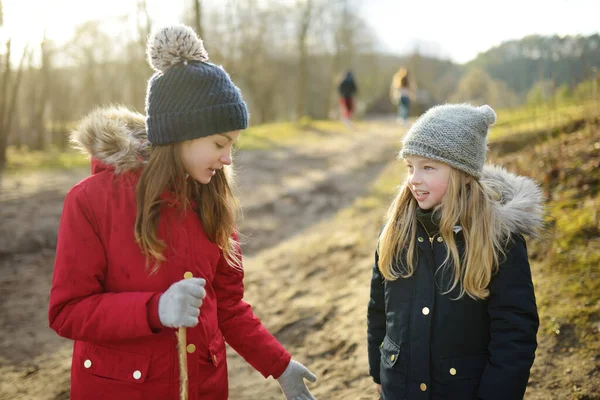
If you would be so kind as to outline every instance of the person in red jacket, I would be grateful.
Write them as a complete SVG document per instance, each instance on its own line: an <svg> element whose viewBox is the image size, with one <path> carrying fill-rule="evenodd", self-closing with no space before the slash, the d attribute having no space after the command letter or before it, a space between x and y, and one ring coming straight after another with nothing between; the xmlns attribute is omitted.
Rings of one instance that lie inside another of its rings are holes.
<svg viewBox="0 0 600 400"><path fill-rule="evenodd" d="M303 379L315 382L316 378L306 367L295 361L280 343L269 333L244 300L242 259L235 226L237 206L230 187L231 149L243 129L248 127L248 112L239 90L222 67L210 63L202 42L191 28L179 25L161 28L150 37L147 56L156 72L149 81L146 102L146 116L116 107L95 110L83 120L72 136L73 141L92 156L92 175L74 186L66 196L60 223L49 306L49 325L61 336L74 340L70 399L145 399L178 399L180 394L180 352L187 363L188 399L226 400L229 396L225 341L265 377L272 376L277 379L287 399L302 400L314 399ZM185 351L178 347L178 328L186 328Z"/></svg>

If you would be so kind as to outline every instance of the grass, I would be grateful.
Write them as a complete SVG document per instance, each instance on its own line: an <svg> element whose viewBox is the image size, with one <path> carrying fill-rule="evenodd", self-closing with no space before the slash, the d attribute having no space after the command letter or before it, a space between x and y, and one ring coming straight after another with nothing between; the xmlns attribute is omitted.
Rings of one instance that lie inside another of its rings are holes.
<svg viewBox="0 0 600 400"><path fill-rule="evenodd" d="M502 109L497 111L497 124L491 129L489 137L490 141L494 141L509 135L551 130L558 128L574 120L583 119L590 115L597 113L600 106L592 101L573 104L568 103L557 105L553 108L548 104L537 107L524 106L514 109Z"/></svg>
<svg viewBox="0 0 600 400"><path fill-rule="evenodd" d="M42 151L34 151L26 148L21 149L11 146L7 147L7 163L5 171L9 174L13 174L24 173L39 170L64 169L69 169L81 167L89 167L89 159L82 154L74 150L60 150L57 148L52 148Z"/></svg>
<svg viewBox="0 0 600 400"><path fill-rule="evenodd" d="M266 150L279 147L294 146L309 142L316 142L330 135L342 134L349 131L340 121L314 120L304 118L297 123L285 122L270 123L251 127L241 134L237 146L238 150ZM7 163L5 171L9 174L25 173L38 170L67 169L89 166L89 157L70 149L61 151L57 148L52 148L42 151L35 151L25 148L19 149L10 145L7 150ZM366 123L354 122L355 127L364 127Z"/></svg>

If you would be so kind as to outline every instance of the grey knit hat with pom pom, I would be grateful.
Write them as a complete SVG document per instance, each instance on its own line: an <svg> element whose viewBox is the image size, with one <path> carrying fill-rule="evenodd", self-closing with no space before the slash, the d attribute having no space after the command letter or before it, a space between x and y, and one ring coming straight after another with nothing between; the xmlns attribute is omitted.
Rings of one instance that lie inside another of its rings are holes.
<svg viewBox="0 0 600 400"><path fill-rule="evenodd" d="M409 156L420 156L442 162L461 170L475 177L480 178L486 156L488 130L496 122L496 115L493 109L487 105L476 107L466 104L447 104L431 108L414 123L403 139L403 146L398 158L403 159Z"/></svg>
<svg viewBox="0 0 600 400"><path fill-rule="evenodd" d="M158 29L149 38L147 49L148 62L156 72L148 82L146 101L146 126L149 141L154 144L163 145L231 131L246 129L248 125L248 111L240 91L234 84L225 70L220 66L210 63L202 41L190 27L183 25L174 25Z"/></svg>

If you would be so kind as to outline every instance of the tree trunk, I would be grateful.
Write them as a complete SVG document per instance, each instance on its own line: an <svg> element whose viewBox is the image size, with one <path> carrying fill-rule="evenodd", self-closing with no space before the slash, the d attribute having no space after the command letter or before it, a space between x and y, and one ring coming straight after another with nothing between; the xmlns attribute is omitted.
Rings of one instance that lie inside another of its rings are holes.
<svg viewBox="0 0 600 400"><path fill-rule="evenodd" d="M305 109L306 94L307 74L307 53L308 53L306 41L311 21L313 4L312 0L307 0L301 15L300 26L298 32L298 46L299 56L298 69L297 92L296 115L296 120L298 120L304 115Z"/></svg>
<svg viewBox="0 0 600 400"><path fill-rule="evenodd" d="M7 160L7 146L8 142L7 140L8 136L8 132L1 128L0 133L0 179L2 176L2 174L6 166Z"/></svg>
<svg viewBox="0 0 600 400"><path fill-rule="evenodd" d="M6 152L8 145L8 139L10 135L12 124L12 120L14 116L17 102L18 95L24 67L25 60L29 53L29 45L26 45L21 58L16 75L13 82L11 65L10 64L11 44L10 39L6 45L6 53L5 72L0 92L0 177L4 170L7 160Z"/></svg>
<svg viewBox="0 0 600 400"><path fill-rule="evenodd" d="M194 27L198 36L204 40L204 36L203 38L204 33L202 27L202 7L201 0L193 0L194 10Z"/></svg>

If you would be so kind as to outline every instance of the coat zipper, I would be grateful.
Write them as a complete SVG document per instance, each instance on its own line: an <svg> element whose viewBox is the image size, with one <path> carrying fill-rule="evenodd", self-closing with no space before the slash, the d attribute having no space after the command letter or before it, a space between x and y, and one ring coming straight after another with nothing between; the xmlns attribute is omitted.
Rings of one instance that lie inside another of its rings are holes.
<svg viewBox="0 0 600 400"><path fill-rule="evenodd" d="M439 233L437 233L432 236L431 237L427 229L424 224L420 221L419 222L423 227L428 237L430 244L430 245L433 250L433 241L435 237L439 235Z"/></svg>
<svg viewBox="0 0 600 400"><path fill-rule="evenodd" d="M420 220L419 222L423 227L426 233L429 240L432 251L434 250L433 244L434 238L440 233L437 233L432 236L431 237L425 225ZM410 375L408 380L407 378L407 383L405 387L405 399L409 398L408 397L409 392L408 387L408 381L410 381ZM409 331L409 344L410 342L410 329ZM412 316L412 306L411 308L411 318ZM413 300L414 302L414 298L413 296ZM410 358L409 361L410 363Z"/></svg>

